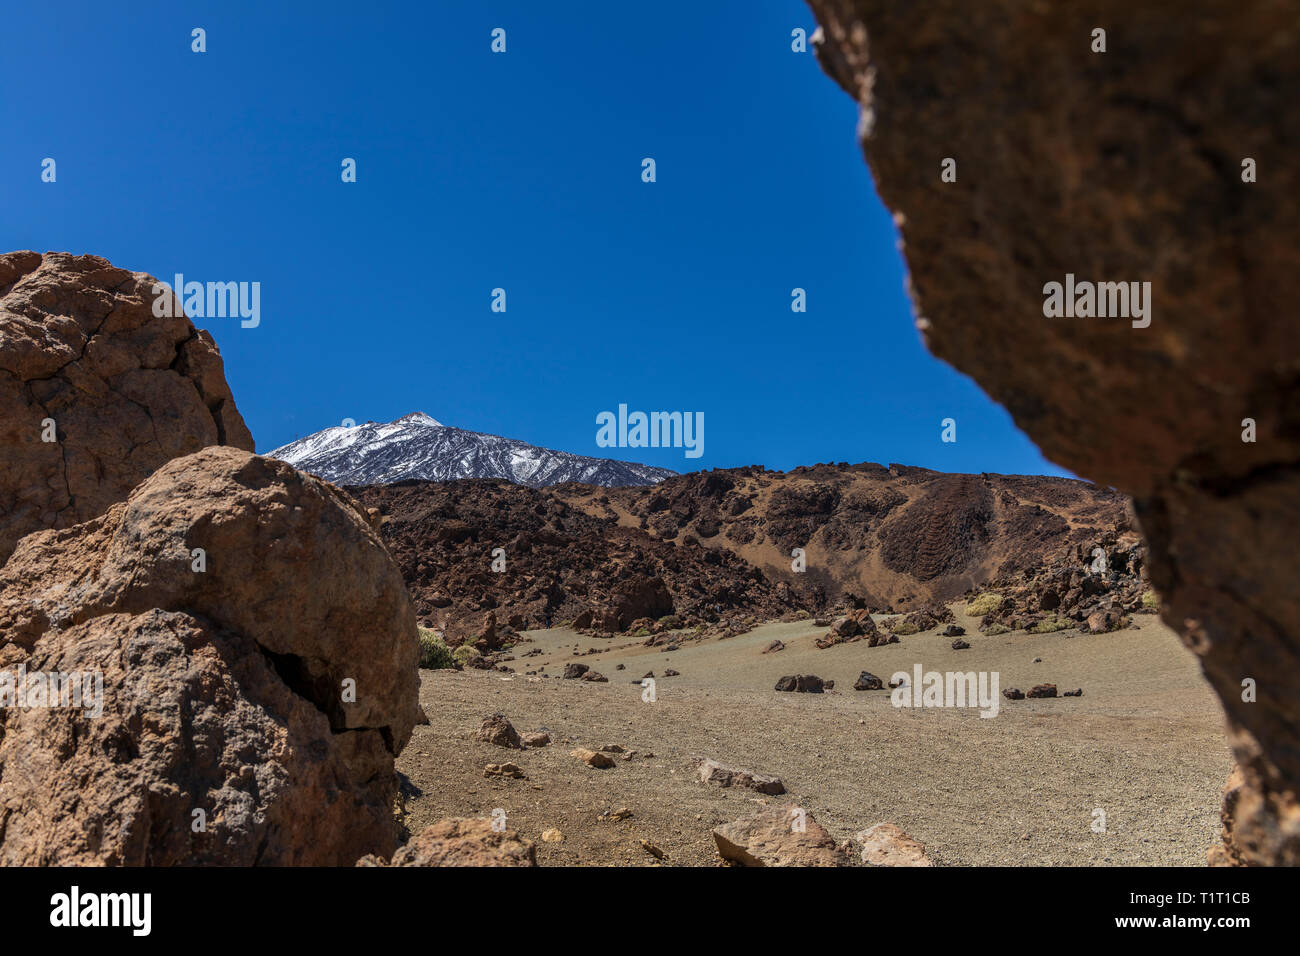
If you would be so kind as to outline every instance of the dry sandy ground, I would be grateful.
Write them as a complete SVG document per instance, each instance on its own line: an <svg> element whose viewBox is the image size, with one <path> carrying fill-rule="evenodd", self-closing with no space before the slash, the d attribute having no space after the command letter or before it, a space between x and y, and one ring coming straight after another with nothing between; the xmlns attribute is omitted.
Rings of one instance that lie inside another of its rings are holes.
<svg viewBox="0 0 1300 956"><path fill-rule="evenodd" d="M673 865L719 865L710 829L757 809L760 802L804 807L839 840L877 822L893 822L921 841L939 865L1201 865L1217 836L1220 793L1231 764L1219 704L1204 682L1194 658L1155 616L1137 616L1138 627L1107 635L984 635L956 608L972 648L953 652L950 639L929 631L877 649L856 642L819 651L811 642L826 630L807 622L770 624L738 637L687 645L669 654L618 638L606 643L561 628L528 634L544 655L514 660L518 673L422 671L421 699L431 725L419 727L397 765L408 780L406 822L412 831L446 816L487 816L504 809L509 826L536 841L542 865L657 865L639 841L650 840ZM1083 698L1006 701L995 718L981 718L976 710L894 708L888 691L855 692L852 683L864 668L885 680L917 663L936 671L998 671L1001 689L1053 682L1061 690L1083 687ZM697 755L780 776L789 793L774 798L697 783L688 764ZM502 711L521 733L545 728L554 742L543 750L509 751L472 738L482 718ZM596 748L612 743L639 752L608 770L590 769L568 753L576 747ZM836 690L822 695L776 693L777 678L799 672L836 680ZM590 665L610 679L604 684L558 678L564 664L574 659ZM525 770L527 780L484 779L484 765L510 760ZM645 703L634 679L655 671L657 700ZM617 823L599 815L626 807L633 815ZM563 843L540 842L543 830L561 830ZM784 652L760 653L774 637L786 642ZM1105 811L1105 833L1094 832L1095 810ZM574 657L573 647L602 649L598 655ZM524 676L543 665L550 678ZM682 676L661 677L669 666Z"/></svg>

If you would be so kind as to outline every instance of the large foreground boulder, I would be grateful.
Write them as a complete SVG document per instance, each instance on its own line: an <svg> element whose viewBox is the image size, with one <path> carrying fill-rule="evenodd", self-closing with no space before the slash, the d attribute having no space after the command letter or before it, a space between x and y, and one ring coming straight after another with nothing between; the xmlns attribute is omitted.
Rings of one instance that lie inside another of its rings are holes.
<svg viewBox="0 0 1300 956"><path fill-rule="evenodd" d="M173 308L174 317L154 316L154 278L116 268L100 257L55 253L17 252L0 255L0 565L8 557L19 538L37 529L64 528L99 515L167 461L211 445L227 445L251 451L255 446L225 382L222 360L213 339Z"/></svg>
<svg viewBox="0 0 1300 956"><path fill-rule="evenodd" d="M167 464L104 515L68 529L33 533L22 540L0 574L0 692L7 675L90 675L80 707L12 704L0 709L0 863L21 865L350 864L366 853L391 854L395 846L395 760L419 719L415 616L398 570L358 507L335 488L276 461L216 446ZM94 706L95 679L103 692Z"/></svg>
<svg viewBox="0 0 1300 956"><path fill-rule="evenodd" d="M1295 539L1300 526L1300 377L1294 311L1300 292L1300 164L1293 159L1300 132L1300 34L1291 0L1133 4L1128 0L1031 5L1018 0L899 2L895 0L808 0L822 28L817 54L825 70L860 104L859 134L882 200L893 212L903 239L918 324L932 352L973 377L1057 464L1133 495L1164 620L1182 633L1223 702L1243 779L1234 842L1245 862L1300 864L1300 593L1295 586ZM1074 285L1068 312L1052 302ZM1108 317L1099 317L1096 290L1106 297Z"/></svg>

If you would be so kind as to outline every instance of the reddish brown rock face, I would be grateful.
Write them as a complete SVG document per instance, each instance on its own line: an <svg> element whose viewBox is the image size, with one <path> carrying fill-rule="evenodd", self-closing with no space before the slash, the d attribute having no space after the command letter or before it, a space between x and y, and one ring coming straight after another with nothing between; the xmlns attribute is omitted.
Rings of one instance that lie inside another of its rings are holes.
<svg viewBox="0 0 1300 956"><path fill-rule="evenodd" d="M70 528L25 536L0 573L0 670L99 674L102 681L102 715L79 708L0 708L0 863L24 865L351 864L365 853L391 854L395 846L394 761L419 719L416 620L400 572L359 508L340 491L279 462L230 448L209 448L165 465L104 515Z"/></svg>
<svg viewBox="0 0 1300 956"><path fill-rule="evenodd" d="M251 451L255 446L226 384L221 357L211 337L183 317L154 317L153 277L116 268L100 257L53 253L17 252L0 255L0 564L9 556L19 537L36 530L67 527L103 513L165 462L211 445L229 445ZM45 421L52 420L57 442L42 441Z"/></svg>
<svg viewBox="0 0 1300 956"><path fill-rule="evenodd" d="M1033 4L1012 0L901 3L884 0L808 0L825 33L818 54L824 68L862 107L860 134L881 197L900 225L918 320L932 351L976 379L1056 463L1132 494L1150 550L1150 577L1163 598L1163 618L1185 634L1227 711L1247 791L1237 805L1235 850L1245 863L1300 863L1300 597L1295 586L1297 532L1300 528L1300 373L1295 314L1300 295L1300 166L1293 157L1300 134L1300 38L1293 4L1280 0L1227 5L1211 0L1135 4L1114 0ZM1151 282L1150 325L1137 329L1127 318L1047 318L1044 287L1069 275L1093 282ZM956 159L956 182L941 182L941 162ZM1106 53L1091 50L1096 27L1107 28ZM1242 182L1245 158L1257 163L1257 182ZM1255 420L1256 441L1243 442L1243 419ZM1242 700L1246 679L1258 682L1257 701Z"/></svg>

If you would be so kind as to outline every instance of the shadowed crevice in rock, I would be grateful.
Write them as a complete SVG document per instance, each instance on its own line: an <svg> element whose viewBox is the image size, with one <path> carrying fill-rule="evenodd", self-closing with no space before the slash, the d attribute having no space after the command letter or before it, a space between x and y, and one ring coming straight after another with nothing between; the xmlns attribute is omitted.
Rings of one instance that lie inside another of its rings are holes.
<svg viewBox="0 0 1300 956"><path fill-rule="evenodd" d="M1013 0L911 4L881 0L808 0L821 26L816 50L824 70L860 104L859 137L882 199L899 224L918 324L931 351L976 379L1056 463L1133 495L1165 621L1180 630L1224 704L1243 780L1232 818L1237 862L1300 863L1300 598L1294 589L1295 539L1300 529L1300 406L1294 304L1300 297L1300 165L1293 160L1300 140L1300 34L1291 3L1257 0L1227 6L1210 0L1136 5L1118 0L1033 5ZM1043 286L1070 273L1090 282L1151 282L1150 326L1135 329L1126 318L1046 318ZM1107 52L1092 52L1092 30L1106 28ZM940 163L955 158L956 182L940 181ZM1244 158L1257 161L1257 182L1242 179ZM1258 682L1258 701L1242 700L1246 680ZM1256 422L1256 441L1242 441L1245 418Z"/></svg>

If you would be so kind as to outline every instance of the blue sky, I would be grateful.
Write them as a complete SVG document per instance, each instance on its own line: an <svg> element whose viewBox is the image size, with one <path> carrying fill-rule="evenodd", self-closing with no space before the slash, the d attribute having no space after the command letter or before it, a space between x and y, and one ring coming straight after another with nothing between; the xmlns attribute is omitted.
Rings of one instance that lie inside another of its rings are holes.
<svg viewBox="0 0 1300 956"><path fill-rule="evenodd" d="M799 0L611 4L594 2L262 3L133 2L117 6L52 1L9 9L0 75L0 248L88 252L165 279L261 282L261 325L244 330L236 319L197 319L218 341L237 402L262 452L347 418L384 421L421 409L445 423L583 454L637 460L681 471L755 464L781 469L824 461L893 461L950 471L1060 474L969 379L927 354L912 324L895 232L855 143L856 108L806 53L791 52L791 30L816 26ZM599 449L595 416L622 403L634 410L704 412L704 457L686 460L681 449ZM807 313L791 313L791 289L806 289ZM206 29L207 53L191 52L192 28ZM57 160L57 182L40 182L43 158ZM341 182L343 158L356 158L357 183ZM957 420L957 442L941 442L941 420ZM642 183L642 158L655 158L657 182ZM492 289L505 288L507 312L491 312ZM491 31L506 30L506 53L491 52Z"/></svg>

